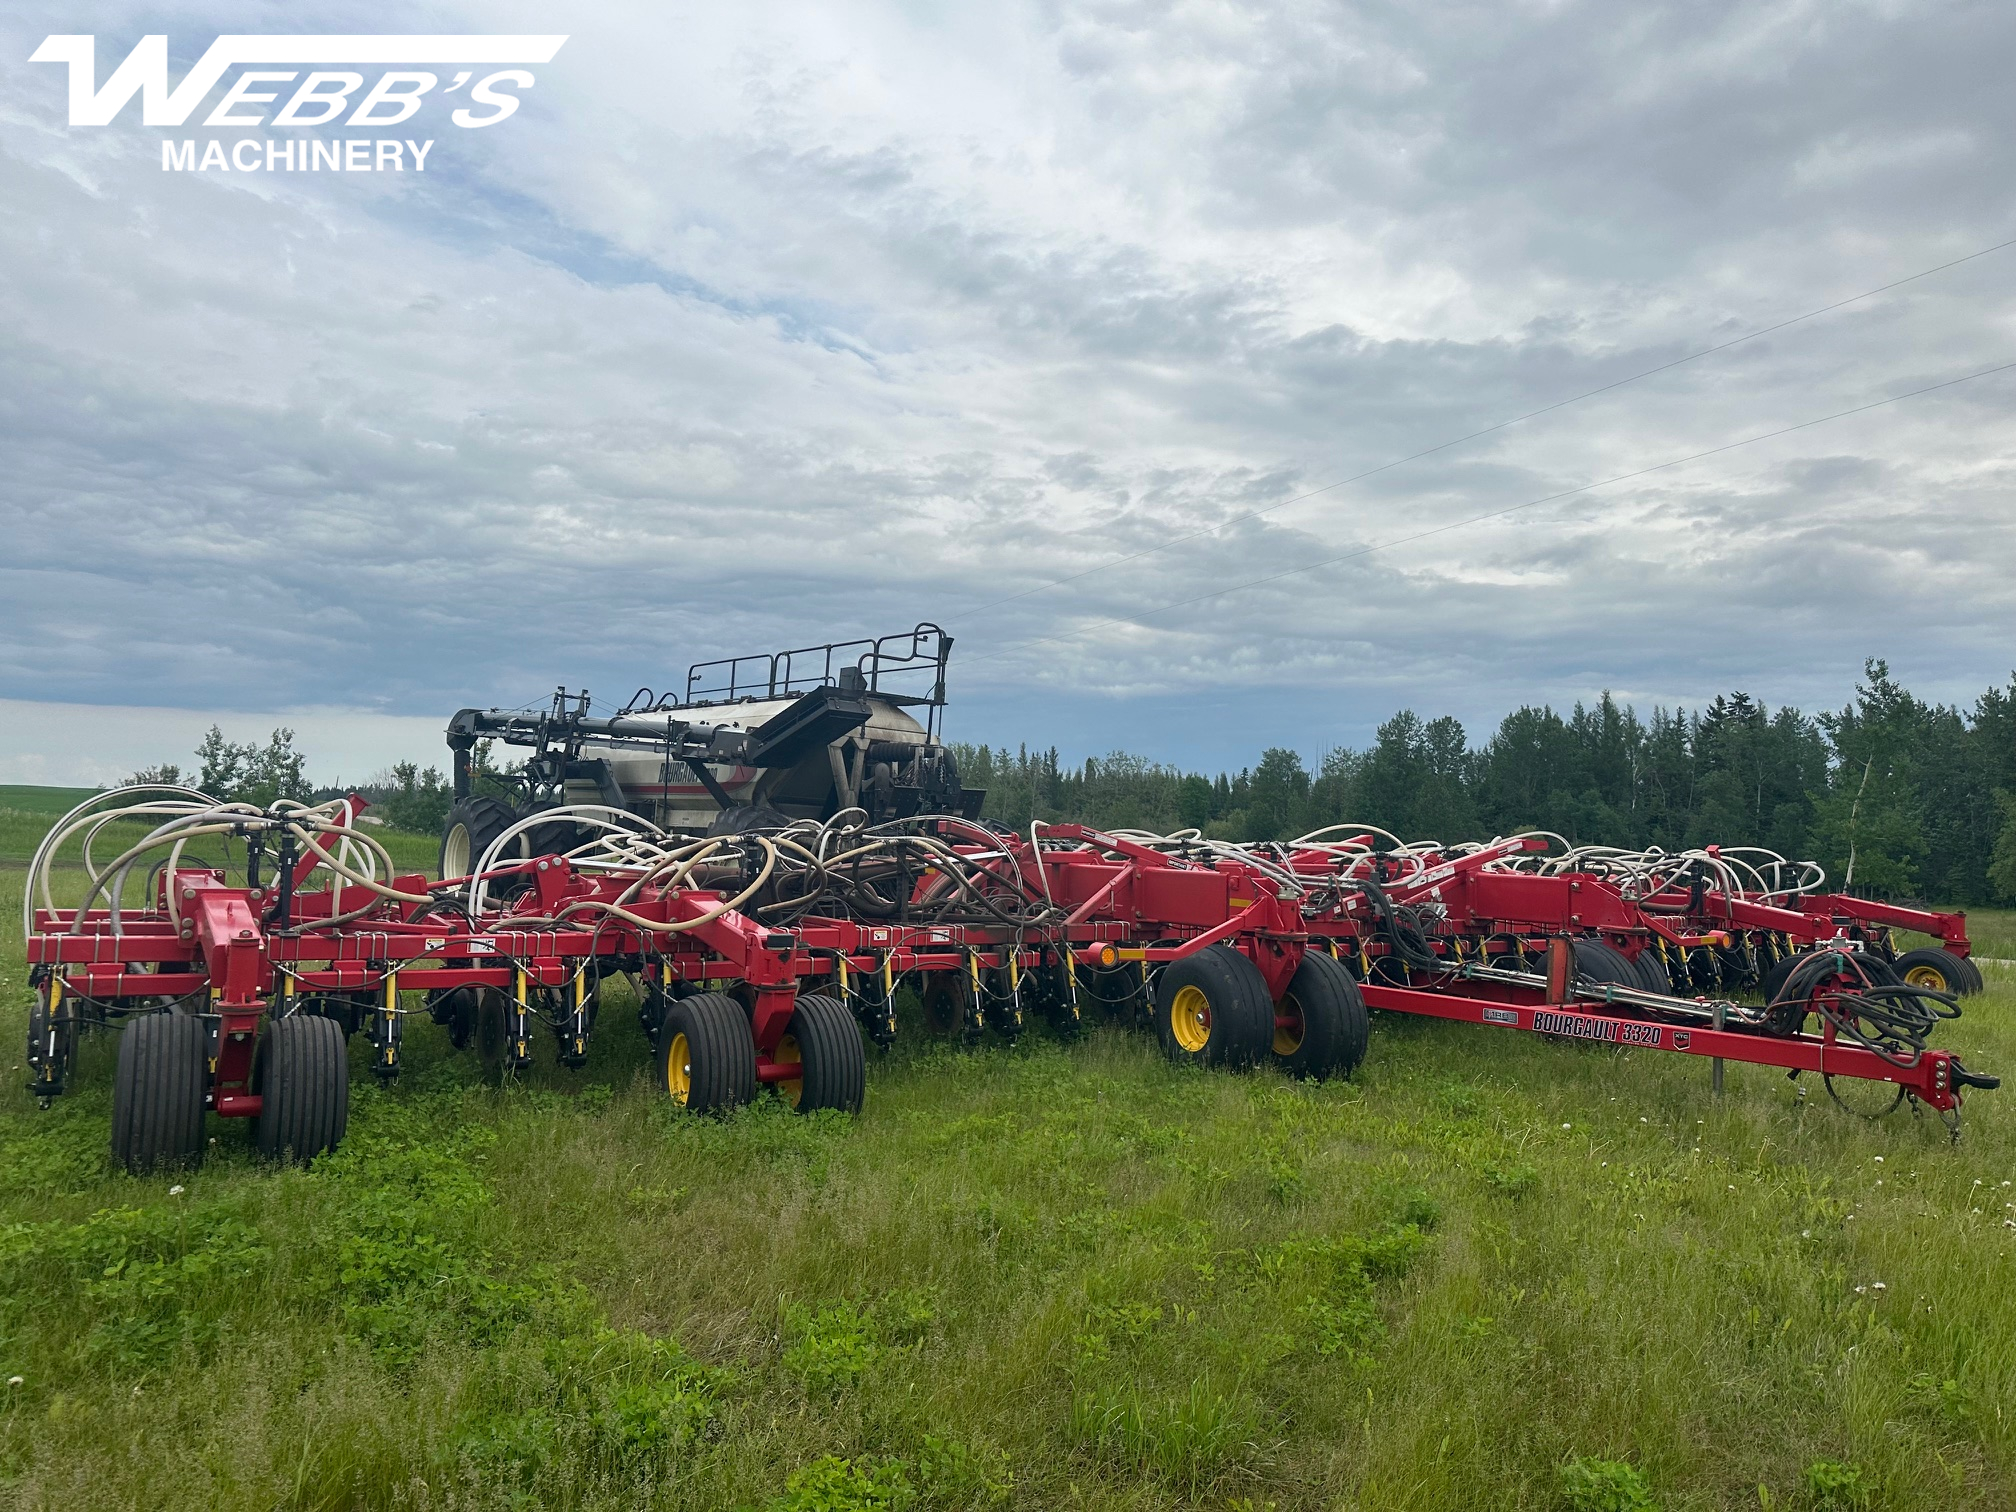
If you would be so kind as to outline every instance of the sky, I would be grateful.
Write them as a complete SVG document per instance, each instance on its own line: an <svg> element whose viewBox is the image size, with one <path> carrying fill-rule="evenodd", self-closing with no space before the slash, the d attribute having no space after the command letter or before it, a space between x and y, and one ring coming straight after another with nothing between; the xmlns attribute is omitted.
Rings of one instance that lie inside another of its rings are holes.
<svg viewBox="0 0 2016 1512"><path fill-rule="evenodd" d="M995 4L423 4L400 9L410 32L566 34L508 121L461 129L444 92L400 128L206 127L234 72L184 126L68 125L66 68L27 60L47 34L94 33L99 84L145 34L165 34L176 79L222 33L349 33L384 24L383 6L22 1L0 19L0 781L96 783L186 752L212 720L240 740L292 726L322 781L443 755L437 731L456 707L540 702L562 682L608 704L681 681L688 662L939 623L953 636L950 737L1238 769L1268 746L1362 746L1395 709L1457 715L1479 742L1511 707L1616 696L1649 711L1736 690L1813 710L1843 704L1870 656L1923 696L1964 704L2016 668L2016 527L2009 446L2016 357L2016 246L2016 167L2016 8L1990 3ZM160 144L307 136L433 139L421 173L164 171ZM1847 299L1853 303L1645 378L1644 372Z"/></svg>

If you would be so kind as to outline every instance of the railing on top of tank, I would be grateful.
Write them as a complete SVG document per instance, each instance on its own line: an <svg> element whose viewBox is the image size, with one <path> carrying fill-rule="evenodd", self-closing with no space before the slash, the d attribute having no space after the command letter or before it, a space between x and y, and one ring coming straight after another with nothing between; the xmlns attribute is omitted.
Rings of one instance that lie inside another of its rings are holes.
<svg viewBox="0 0 2016 1512"><path fill-rule="evenodd" d="M866 691L898 703L939 707L945 702L945 674L953 639L934 624L922 621L912 629L884 636L704 662L689 667L684 705L796 696L818 687L840 685L843 671L858 669Z"/></svg>

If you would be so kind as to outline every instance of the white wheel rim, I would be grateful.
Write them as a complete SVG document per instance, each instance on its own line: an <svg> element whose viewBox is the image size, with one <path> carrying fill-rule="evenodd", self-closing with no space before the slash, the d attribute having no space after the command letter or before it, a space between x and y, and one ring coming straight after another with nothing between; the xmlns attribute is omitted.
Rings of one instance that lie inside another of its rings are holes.
<svg viewBox="0 0 2016 1512"><path fill-rule="evenodd" d="M469 869L470 848L470 837L467 825L459 823L450 828L444 844L442 863L442 881L466 875Z"/></svg>

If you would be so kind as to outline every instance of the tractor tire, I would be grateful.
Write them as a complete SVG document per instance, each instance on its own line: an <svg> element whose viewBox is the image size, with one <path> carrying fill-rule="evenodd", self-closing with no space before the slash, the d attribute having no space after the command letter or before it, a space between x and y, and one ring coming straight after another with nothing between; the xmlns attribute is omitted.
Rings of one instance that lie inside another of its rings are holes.
<svg viewBox="0 0 2016 1512"><path fill-rule="evenodd" d="M1166 966L1160 974L1155 1011L1156 1033L1166 1055L1176 1063L1247 1069L1272 1055L1274 1006L1259 969L1233 947L1221 943Z"/></svg>
<svg viewBox="0 0 2016 1512"><path fill-rule="evenodd" d="M1977 994L1985 991L1985 980L1975 961L1971 956L1956 958L1972 983L1971 992Z"/></svg>
<svg viewBox="0 0 2016 1512"><path fill-rule="evenodd" d="M519 816L510 804L494 797L477 796L457 800L451 807L445 819L439 859L439 877L444 880L467 876L473 871L487 849Z"/></svg>
<svg viewBox="0 0 2016 1512"><path fill-rule="evenodd" d="M269 1023L258 1047L257 1083L263 1099L256 1127L256 1144L262 1156L276 1160L292 1159L304 1165L338 1146L347 1128L349 1079L345 1040L339 1025L327 1018L299 1011Z"/></svg>
<svg viewBox="0 0 2016 1512"><path fill-rule="evenodd" d="M749 1016L739 1001L723 993L705 993L674 1000L667 1004L660 1027L657 1060L660 1083L675 1104L695 1113L721 1114L753 1100L757 1087L755 1049Z"/></svg>
<svg viewBox="0 0 2016 1512"><path fill-rule="evenodd" d="M204 1112L209 1083L207 1026L202 1018L176 1013L154 1013L136 1017L121 1033L114 1087L112 1139L113 1159L133 1174L143 1174L156 1168L200 1165L204 1152Z"/></svg>
<svg viewBox="0 0 2016 1512"><path fill-rule="evenodd" d="M1976 973L1970 971L1968 961L1942 948L1929 947L1910 950L1890 964L1905 984L1955 994L1969 994L1981 990L1975 984Z"/></svg>
<svg viewBox="0 0 2016 1512"><path fill-rule="evenodd" d="M799 1113L827 1109L859 1114L865 1097L865 1057L859 1028L852 1014L838 1000L820 995L800 995L785 1034L772 1058L779 1062L795 1062L802 1066L801 1076L775 1084L780 1094Z"/></svg>
<svg viewBox="0 0 2016 1512"><path fill-rule="evenodd" d="M1322 1080L1338 1074L1348 1076L1363 1059L1369 1036L1369 1016L1357 985L1342 965L1326 954L1311 948L1305 954L1281 1002L1275 1006L1272 1052L1275 1065L1299 1078Z"/></svg>
<svg viewBox="0 0 2016 1512"><path fill-rule="evenodd" d="M736 835L773 831L785 828L793 822L791 818L769 805L737 804L719 811L710 823L706 832L707 836Z"/></svg>

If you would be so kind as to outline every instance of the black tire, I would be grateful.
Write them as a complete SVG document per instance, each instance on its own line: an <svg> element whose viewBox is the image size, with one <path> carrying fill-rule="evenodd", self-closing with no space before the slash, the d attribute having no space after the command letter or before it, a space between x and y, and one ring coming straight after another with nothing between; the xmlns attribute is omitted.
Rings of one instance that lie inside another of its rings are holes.
<svg viewBox="0 0 2016 1512"><path fill-rule="evenodd" d="M920 995L920 1002L927 1030L939 1036L960 1038L967 1044L977 1043L984 1028L984 1017L978 1012L972 981L964 967L956 971L938 971L927 973Z"/></svg>
<svg viewBox="0 0 2016 1512"><path fill-rule="evenodd" d="M1766 1005L1772 1004L1781 995L1788 979L1803 958L1803 954L1796 953L1781 957L1766 973L1760 989Z"/></svg>
<svg viewBox="0 0 2016 1512"><path fill-rule="evenodd" d="M1910 950L1897 958L1891 965L1904 984L1957 994L1969 994L1980 990L1974 983L1976 975L1966 960L1942 948L1927 947Z"/></svg>
<svg viewBox="0 0 2016 1512"><path fill-rule="evenodd" d="M1158 1039L1172 1062L1239 1069L1249 1068L1271 1055L1274 1025L1273 1001L1258 967L1232 947L1221 943L1164 967L1157 985L1155 1021Z"/></svg>
<svg viewBox="0 0 2016 1512"><path fill-rule="evenodd" d="M328 1018L299 1011L269 1023L258 1047L258 1085L263 1100L255 1131L259 1152L268 1159L293 1159L303 1164L338 1146L347 1128L349 1079L345 1039L339 1026Z"/></svg>
<svg viewBox="0 0 2016 1512"><path fill-rule="evenodd" d="M1755 958L1749 950L1739 945L1715 947L1721 983L1726 988L1741 989L1755 984L1759 979Z"/></svg>
<svg viewBox="0 0 2016 1512"><path fill-rule="evenodd" d="M1059 1038L1067 1041L1080 1038L1084 1027L1080 1009L1074 998L1071 981L1064 966L1057 964L1043 964L1024 975L1024 992Z"/></svg>
<svg viewBox="0 0 2016 1512"><path fill-rule="evenodd" d="M1619 951L1602 941L1586 938L1574 938L1571 943L1578 980L1637 989L1643 989L1644 980L1633 963Z"/></svg>
<svg viewBox="0 0 2016 1512"><path fill-rule="evenodd" d="M201 1018L175 1013L153 1013L134 1018L121 1033L115 1077L112 1128L112 1153L118 1164L137 1175L162 1167L200 1165L204 1152L204 1113L209 1081L206 1022Z"/></svg>
<svg viewBox="0 0 2016 1512"><path fill-rule="evenodd" d="M795 1061L802 1065L802 1076L775 1084L780 1094L801 1114L827 1108L858 1114L865 1098L865 1055L858 1026L852 1014L837 1000L820 995L801 995L773 1059L782 1062Z"/></svg>
<svg viewBox="0 0 2016 1512"><path fill-rule="evenodd" d="M724 993L703 993L669 1002L660 1027L657 1061L659 1083L674 1103L696 1113L725 1113L753 1100L757 1084L755 1047L749 1016L739 1001Z"/></svg>
<svg viewBox="0 0 2016 1512"><path fill-rule="evenodd" d="M1308 948L1283 998L1275 1007L1272 1049L1275 1065L1297 1077L1321 1080L1337 1074L1348 1076L1363 1059L1369 1036L1369 1017L1357 985L1343 966L1324 952Z"/></svg>
<svg viewBox="0 0 2016 1512"><path fill-rule="evenodd" d="M1106 1021L1132 1026L1143 1024L1153 1013L1153 1000L1144 989L1140 966L1123 965L1109 968L1081 968L1079 975L1081 1006L1088 1006Z"/></svg>
<svg viewBox="0 0 2016 1512"><path fill-rule="evenodd" d="M510 1054L513 1017L513 1000L499 988L477 987L470 1015L469 1042L473 1044L483 1071L489 1078L501 1078L507 1066Z"/></svg>
<svg viewBox="0 0 2016 1512"><path fill-rule="evenodd" d="M444 880L469 875L488 848L518 817L511 804L493 797L475 796L455 801L445 818L438 868L440 878Z"/></svg>
<svg viewBox="0 0 2016 1512"><path fill-rule="evenodd" d="M1674 995L1674 984L1655 948L1649 946L1638 955L1633 964L1647 991L1669 996Z"/></svg>
<svg viewBox="0 0 2016 1512"><path fill-rule="evenodd" d="M461 1051L468 1049L474 1040L478 1007L484 989L471 985L428 994L428 1005L431 1018L446 1029L452 1048Z"/></svg>
<svg viewBox="0 0 2016 1512"><path fill-rule="evenodd" d="M785 828L794 821L780 811L767 805L738 804L719 810L706 831L707 836L736 835L773 831Z"/></svg>
<svg viewBox="0 0 2016 1512"><path fill-rule="evenodd" d="M1973 957L1957 957L1960 966L1964 969L1971 983L1971 988L1965 990L1972 994L1977 994L1985 991L1985 980Z"/></svg>

